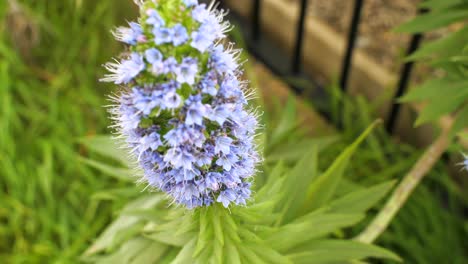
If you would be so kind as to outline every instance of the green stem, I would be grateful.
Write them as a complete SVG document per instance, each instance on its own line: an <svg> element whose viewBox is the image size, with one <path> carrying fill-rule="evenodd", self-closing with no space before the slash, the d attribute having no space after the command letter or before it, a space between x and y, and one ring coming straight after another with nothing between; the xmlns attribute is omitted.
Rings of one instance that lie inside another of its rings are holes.
<svg viewBox="0 0 468 264"><path fill-rule="evenodd" d="M392 194L392 195L385 205L374 219L361 234L356 237L355 240L365 243L371 243L380 235L385 231L391 221L403 206L408 198L424 177L436 163L449 146L450 140L450 132L453 122L443 129L439 136L428 148L408 173L399 184Z"/></svg>

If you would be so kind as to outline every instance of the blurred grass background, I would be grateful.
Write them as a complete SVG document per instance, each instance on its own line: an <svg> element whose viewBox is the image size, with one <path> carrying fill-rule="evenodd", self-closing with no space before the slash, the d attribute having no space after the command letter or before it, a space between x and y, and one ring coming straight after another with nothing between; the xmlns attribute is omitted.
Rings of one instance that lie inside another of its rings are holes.
<svg viewBox="0 0 468 264"><path fill-rule="evenodd" d="M136 9L131 0L2 0L0 4L0 244L0 263L76 263L76 259L111 219L118 204L95 198L97 193L104 194L106 190L129 186L84 165L78 156L88 156L87 149L79 144L78 139L91 135L107 133L109 122L104 105L108 104L106 97L115 87L97 81L105 73L101 65L117 54L123 47L113 40L109 30L136 16ZM466 197L452 184L444 164L439 164L425 184L421 186L378 243L394 250L410 263L466 263L467 224L463 217L463 210L466 206ZM411 165L421 151L408 146L396 143L381 129L369 139L354 160L350 170L351 178L363 185L401 176ZM371 122L374 109L360 99L348 103L342 140L327 151L329 162Z"/></svg>
<svg viewBox="0 0 468 264"><path fill-rule="evenodd" d="M120 185L114 180L103 177L78 161L78 154L84 151L77 143L78 138L98 133L106 133L109 122L103 105L107 104L105 95L112 91L111 86L97 82L104 73L101 65L119 52L121 46L111 39L110 29L117 25L125 23L126 18L136 14L136 9L132 1L99 0L65 0L61 1L37 0L8 1L2 0L0 4L0 202L0 263L62 263L75 258L109 220L112 208L108 204L91 199L91 195L96 191Z"/></svg>

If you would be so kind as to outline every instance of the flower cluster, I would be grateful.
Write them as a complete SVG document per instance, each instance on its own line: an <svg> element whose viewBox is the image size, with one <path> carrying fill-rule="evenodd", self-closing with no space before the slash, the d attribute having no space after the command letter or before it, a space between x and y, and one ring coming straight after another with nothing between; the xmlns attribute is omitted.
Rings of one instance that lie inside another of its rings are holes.
<svg viewBox="0 0 468 264"><path fill-rule="evenodd" d="M230 25L223 21L223 13L215 9L213 5L199 4L197 0L149 0L140 2L141 15L139 23L130 22L129 27L118 28L114 33L116 38L130 47L123 60L105 65L110 72L103 80L123 85L127 88L115 100L118 104L112 109L117 127L144 171L144 179L148 184L169 194L176 203L192 208L209 205L217 201L227 207L231 204L245 204L250 195L251 179L256 171L256 166L260 159L256 150L254 137L257 126L257 118L247 107L248 94L245 83L239 81L238 51L232 49L232 45L223 45L222 41Z"/></svg>
<svg viewBox="0 0 468 264"><path fill-rule="evenodd" d="M467 171L468 171L468 156L467 154L463 154L464 158L464 160L461 164L461 165L463 168L464 169Z"/></svg>

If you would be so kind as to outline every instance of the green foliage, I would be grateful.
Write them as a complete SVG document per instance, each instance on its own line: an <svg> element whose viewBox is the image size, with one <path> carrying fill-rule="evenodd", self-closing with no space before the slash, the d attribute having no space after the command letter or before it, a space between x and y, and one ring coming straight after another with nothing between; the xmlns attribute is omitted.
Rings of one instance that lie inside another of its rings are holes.
<svg viewBox="0 0 468 264"><path fill-rule="evenodd" d="M445 163L440 161L415 191L381 237L377 240L377 244L391 250L396 253L407 263L421 264L434 263L444 263L448 260L452 263L468 263L468 256L466 251L468 232L466 228L464 212L468 201L462 185L454 182ZM366 196L365 192L380 188L386 189L391 187L392 181L374 186L375 183L397 178L405 174L415 162L421 151L400 141L396 144L394 139L387 134L381 127L377 127L360 148L359 155L355 155L347 170L347 176L353 180L355 190L353 194L359 196ZM347 109L342 114L341 119L345 125L339 141L324 150L321 155L326 162L318 167L324 167L340 153L343 148L352 142L358 133L367 126L376 111L378 105L370 105L361 96L355 97L348 97L340 95L343 101L339 102ZM348 208L353 205L353 195L349 194L342 197L332 204L344 202L342 208ZM367 224L366 220L351 230L351 234L359 234ZM390 260L382 260L378 263L397 263ZM370 200L375 195L379 195L378 191L367 196ZM459 155L459 150L454 147L453 154ZM359 205L366 206L361 202Z"/></svg>
<svg viewBox="0 0 468 264"><path fill-rule="evenodd" d="M157 192L142 194L124 208L117 219L95 242L84 255L84 259L92 262L105 263L117 259L125 259L127 263L143 263L136 256L143 255L151 255L150 252L164 252L152 258L150 263L306 263L341 263L365 259L371 257L399 260L398 256L379 247L346 240L336 236L336 232L356 224L364 218L366 211L382 198L390 190L392 183L381 184L367 190L336 192L337 188L343 180L343 172L349 158L361 142L372 131L372 126L345 151L335 159L330 169L321 174L318 165L319 154L330 141L325 137L325 143L318 140L300 159L288 164L283 162L274 162L264 168L264 181L256 181L255 194L251 203L245 207L233 207L229 210L217 205L190 211L183 208L166 205L170 202ZM268 137L275 135L283 140L276 141L276 147L270 148L272 152L288 148L280 143L290 140L282 133L291 133L284 121L280 123L281 132L274 131L267 133ZM350 197L356 205L350 207L346 206L345 197ZM130 255L124 255L124 250L131 251ZM113 146L114 142L109 139L108 144ZM268 160L268 153L264 159Z"/></svg>
<svg viewBox="0 0 468 264"><path fill-rule="evenodd" d="M451 26L447 35L435 41L428 43L409 56L406 60L419 61L428 61L431 67L442 70L445 74L444 78L430 79L423 84L409 91L401 100L402 102L419 101L425 101L427 104L416 121L416 126L428 122L437 120L443 115L452 114L467 106L468 99L468 56L468 25L465 23L468 18L468 2L463 0L432 0L430 1L424 1L421 5L429 11L400 26L397 30L403 32L428 32L432 30ZM453 129L455 134L465 127L459 124ZM457 118L460 120L466 119L463 113ZM457 23L456 27L452 26Z"/></svg>
<svg viewBox="0 0 468 264"><path fill-rule="evenodd" d="M441 207L440 195L447 195L443 193L438 195L434 191L434 187L424 186L419 186L416 191L410 198L407 204L399 214L386 233L385 232L378 242L381 245L392 249L404 256L407 263L442 263L448 259L454 264L459 264L466 263L468 259L466 253L468 232L464 227L463 219L457 216L462 210L462 208L457 208L456 204L446 205L447 209ZM444 172L438 169L439 174L434 173L433 178L442 176ZM388 261L390 264L395 262ZM443 180L450 180L446 178Z"/></svg>
<svg viewBox="0 0 468 264"><path fill-rule="evenodd" d="M90 240L96 236L110 219L112 208L101 200L92 199L92 194L107 188L117 188L121 185L116 180L100 177L99 173L77 161L80 153L86 155L87 149L77 144L76 138L97 133L105 133L107 124L104 93L109 93L108 88L96 81L103 73L101 65L106 59L116 53L119 47L111 42L110 28L117 23L123 23L131 5L125 1L117 4L112 0L93 1L89 0L39 1L33 0L9 1L1 0L0 6L0 202L0 263L75 263L75 257L87 247Z"/></svg>

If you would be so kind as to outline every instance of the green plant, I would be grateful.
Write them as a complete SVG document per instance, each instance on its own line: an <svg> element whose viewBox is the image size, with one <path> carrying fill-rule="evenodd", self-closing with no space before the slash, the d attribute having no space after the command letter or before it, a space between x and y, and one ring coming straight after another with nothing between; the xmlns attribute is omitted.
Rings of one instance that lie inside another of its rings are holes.
<svg viewBox="0 0 468 264"><path fill-rule="evenodd" d="M458 185L453 179L449 172L449 166L442 161L438 161L428 174L427 179L420 184L392 221L389 226L375 242L377 244L391 250L399 255L405 262L418 264L435 263L444 263L449 259L454 263L464 263L468 261L468 256L464 249L468 246L465 239L468 235L468 231L464 225L464 209L467 203L463 190L463 186ZM396 140L386 133L385 128L377 127L360 148L359 155L355 156L347 171L347 175L351 179L356 188L365 188L378 182L401 177L416 162L422 151L412 146ZM352 142L353 138L374 118L378 104L372 104L368 102L361 96L351 96L340 95L338 100L345 110L341 113L340 118L343 122L343 128L338 141L326 149L321 155L326 162L324 166L337 155L343 147ZM369 223L365 221L352 230L351 234L358 234ZM374 214L378 212L382 205L378 205L370 214ZM390 260L382 260L381 263L396 263ZM451 151L451 153L458 155L457 149ZM340 93L338 87L330 87Z"/></svg>
<svg viewBox="0 0 468 264"><path fill-rule="evenodd" d="M77 162L79 154L86 151L76 143L76 138L107 131L106 113L102 105L106 103L103 94L109 88L95 82L103 73L101 65L109 55L118 51L119 47L111 42L108 30L110 26L124 19L130 7L124 0L117 6L114 1L67 0L63 1L8 0L0 2L0 199L0 258L2 263L61 263L72 262L111 218L112 207L107 203L90 199L92 193L107 188L116 187L121 184L113 179L102 177L96 171Z"/></svg>
<svg viewBox="0 0 468 264"><path fill-rule="evenodd" d="M117 219L96 241L86 252L85 259L93 262L110 263L118 259L128 263L182 263L191 262L193 258L201 263L219 263L223 260L227 263L287 263L310 263L311 258L316 263L343 263L372 256L398 259L395 255L376 247L340 238L338 230L355 224L364 218L363 213L370 208L389 191L394 183L388 182L367 189L342 191L341 185L345 184L344 170L356 148L373 129L369 128L363 135L337 157L331 166L321 173L317 168L318 154L331 142L328 138L323 141L316 139L314 144L308 143L310 147L307 151L297 149L304 154L299 161L290 163L275 162L263 168L264 180L256 183L253 203L246 207L233 207L229 211L221 207L200 208L195 211L190 211L172 206L167 207L167 200L159 193L141 194L124 208ZM116 157L115 145L109 138L107 147L100 146L94 147L93 140L85 144L102 155ZM288 118L281 127L281 132L277 129L267 134L269 139L274 135L281 136L286 143L290 129L297 124ZM272 153L278 151L295 152L279 142L275 149L271 148ZM114 171L108 166L99 163L99 168L108 167L107 173L120 174L125 165ZM269 155L264 158L269 161Z"/></svg>
<svg viewBox="0 0 468 264"><path fill-rule="evenodd" d="M367 242L372 242L384 231L398 211L406 201L412 192L450 145L456 135L466 128L468 117L468 89L467 76L468 78L467 63L468 39L466 39L468 26L462 22L468 18L468 2L463 0L432 0L423 2L420 6L427 8L429 12L418 16L413 20L399 27L398 30L406 32L425 32L453 24L460 23L460 29L439 40L427 44L410 56L407 60L419 60L428 59L433 67L440 69L445 73L444 77L436 79L430 79L420 86L411 90L401 99L402 102L419 101L425 101L427 104L419 115L416 121L416 126L431 121L438 121L444 114L453 116L442 129L440 135L427 149L402 180L385 206L363 233L358 236L358 241Z"/></svg>

